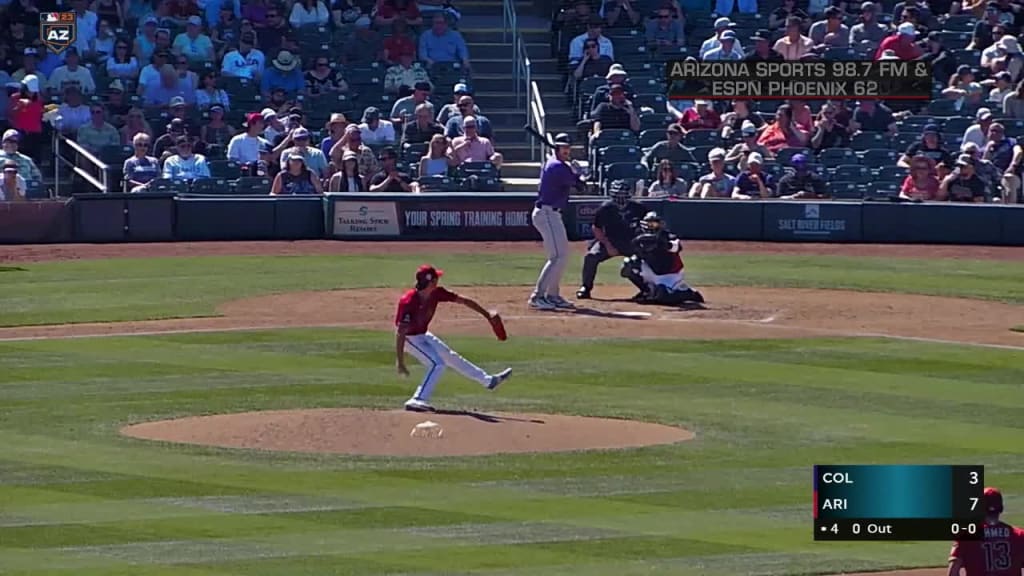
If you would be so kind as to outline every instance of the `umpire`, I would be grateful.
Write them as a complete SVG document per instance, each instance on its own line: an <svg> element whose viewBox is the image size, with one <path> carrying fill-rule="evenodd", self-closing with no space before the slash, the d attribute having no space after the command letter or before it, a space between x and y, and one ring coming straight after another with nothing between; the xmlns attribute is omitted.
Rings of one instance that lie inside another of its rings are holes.
<svg viewBox="0 0 1024 576"><path fill-rule="evenodd" d="M642 204L632 200L633 188L627 181L618 180L611 182L610 189L611 199L600 206L595 214L592 228L594 239L589 246L583 262L581 286L576 294L578 299L590 299L599 264L613 257L628 257L634 254L632 240L640 232L640 222L646 210Z"/></svg>

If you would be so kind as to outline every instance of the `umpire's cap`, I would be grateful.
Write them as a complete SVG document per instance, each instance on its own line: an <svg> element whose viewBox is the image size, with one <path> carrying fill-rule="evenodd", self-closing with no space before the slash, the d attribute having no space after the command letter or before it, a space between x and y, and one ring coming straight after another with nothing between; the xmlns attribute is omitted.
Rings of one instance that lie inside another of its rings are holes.
<svg viewBox="0 0 1024 576"><path fill-rule="evenodd" d="M1001 514L1004 510L1002 493L996 487L985 487L983 494L986 511L990 514Z"/></svg>
<svg viewBox="0 0 1024 576"><path fill-rule="evenodd" d="M572 144L571 137L566 133L558 133L554 138L553 143L555 147L570 146L571 148Z"/></svg>
<svg viewBox="0 0 1024 576"><path fill-rule="evenodd" d="M650 211L645 214L642 220L646 222L661 222L662 218L654 211Z"/></svg>
<svg viewBox="0 0 1024 576"><path fill-rule="evenodd" d="M418 284L425 284L443 276L444 271L427 264L424 264L419 267L416 272L416 280Z"/></svg>
<svg viewBox="0 0 1024 576"><path fill-rule="evenodd" d="M610 195L625 195L632 196L633 188L627 180L617 179L610 183L609 188Z"/></svg>

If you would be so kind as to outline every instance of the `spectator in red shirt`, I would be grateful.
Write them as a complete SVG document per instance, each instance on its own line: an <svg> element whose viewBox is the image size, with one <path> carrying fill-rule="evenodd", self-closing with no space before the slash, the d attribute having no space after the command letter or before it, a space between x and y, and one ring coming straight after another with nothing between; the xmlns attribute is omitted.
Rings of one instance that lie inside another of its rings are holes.
<svg viewBox="0 0 1024 576"><path fill-rule="evenodd" d="M420 26L423 22L417 2L413 0L378 0L375 9L375 22L377 26L386 26L390 24L398 18L402 18L406 20L407 24L414 26Z"/></svg>
<svg viewBox="0 0 1024 576"><path fill-rule="evenodd" d="M900 189L899 197L906 200L919 201L929 201L936 200L938 196L940 183L937 174L934 160L924 155L916 155L911 162L910 173L905 178Z"/></svg>
<svg viewBox="0 0 1024 576"><path fill-rule="evenodd" d="M786 102L791 106L793 121L802 131L811 132L814 125L814 115L805 100L791 99Z"/></svg>
<svg viewBox="0 0 1024 576"><path fill-rule="evenodd" d="M705 100L696 100L693 107L687 109L681 116L678 122L684 131L703 129L707 129L718 130L721 126L721 119L719 115L711 106L709 101Z"/></svg>
<svg viewBox="0 0 1024 576"><path fill-rule="evenodd" d="M891 35L882 40L875 54L875 60L882 60L884 53L888 50L892 50L896 57L901 60L914 60L923 55L923 50L915 43L917 32L913 24L905 22L898 26L896 34Z"/></svg>
<svg viewBox="0 0 1024 576"><path fill-rule="evenodd" d="M784 148L801 148L807 146L810 135L793 122L792 108L787 104L783 104L777 109L775 122L765 129L758 140L758 144L762 145L774 154Z"/></svg>
<svg viewBox="0 0 1024 576"><path fill-rule="evenodd" d="M408 25L404 18L399 17L394 19L392 26L392 34L383 41L384 55L385 60L392 64L397 64L401 59L403 55L408 55L412 61L416 59L416 43L408 32Z"/></svg>

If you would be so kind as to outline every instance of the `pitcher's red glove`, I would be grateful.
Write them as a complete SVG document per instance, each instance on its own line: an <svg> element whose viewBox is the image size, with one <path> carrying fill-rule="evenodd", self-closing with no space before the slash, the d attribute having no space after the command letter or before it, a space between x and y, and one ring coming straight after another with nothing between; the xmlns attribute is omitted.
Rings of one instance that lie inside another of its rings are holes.
<svg viewBox="0 0 1024 576"><path fill-rule="evenodd" d="M489 319L493 331L498 340L503 341L507 340L507 333L500 315L493 312Z"/></svg>

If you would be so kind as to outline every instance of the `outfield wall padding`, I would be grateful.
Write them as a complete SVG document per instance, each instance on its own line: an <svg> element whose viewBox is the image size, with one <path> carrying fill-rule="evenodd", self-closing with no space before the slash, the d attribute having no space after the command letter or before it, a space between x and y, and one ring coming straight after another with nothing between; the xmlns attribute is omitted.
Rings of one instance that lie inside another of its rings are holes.
<svg viewBox="0 0 1024 576"><path fill-rule="evenodd" d="M275 209L276 199L265 197L205 198L188 197L175 199L177 230L176 236L180 240L275 240Z"/></svg>
<svg viewBox="0 0 1024 576"><path fill-rule="evenodd" d="M897 204L879 203L863 203L862 210L864 241L871 243L983 244L991 245L1004 243L1001 212L1007 207L995 205L920 204L902 203Z"/></svg>
<svg viewBox="0 0 1024 576"><path fill-rule="evenodd" d="M760 241L764 239L764 204L759 202L745 202L729 200L670 200L664 202L661 209L671 228L683 239Z"/></svg>
<svg viewBox="0 0 1024 576"><path fill-rule="evenodd" d="M71 203L65 200L57 201L9 202L0 202L0 243L11 244L34 243L57 243L74 241L73 229L74 225Z"/></svg>
<svg viewBox="0 0 1024 576"><path fill-rule="evenodd" d="M1024 245L1024 205L1019 206L1006 207L1000 212L1001 220L1001 224L1002 244L1008 245L1019 246Z"/></svg>
<svg viewBox="0 0 1024 576"><path fill-rule="evenodd" d="M859 242L863 240L862 227L862 211L860 203L842 202L802 202L771 201L763 203L763 240L772 241L805 242Z"/></svg>

